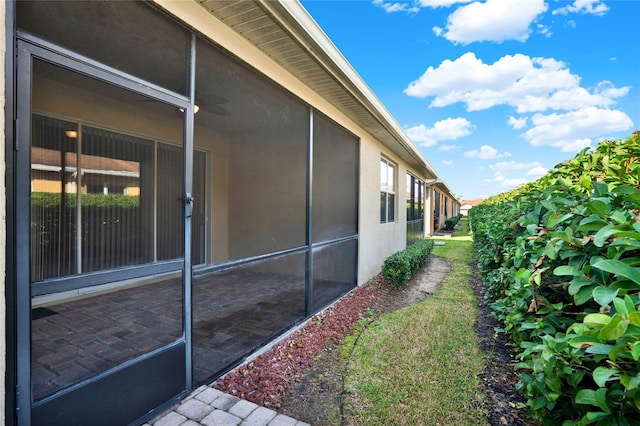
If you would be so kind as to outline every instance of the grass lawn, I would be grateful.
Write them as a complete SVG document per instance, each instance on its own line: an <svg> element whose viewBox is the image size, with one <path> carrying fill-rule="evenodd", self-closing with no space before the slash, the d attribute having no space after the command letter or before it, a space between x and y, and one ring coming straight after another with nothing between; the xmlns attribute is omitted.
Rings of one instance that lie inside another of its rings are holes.
<svg viewBox="0 0 640 426"><path fill-rule="evenodd" d="M463 216L460 220L458 224L457 229L453 232L452 236L455 237L467 237L471 238L471 235L468 216Z"/></svg>
<svg viewBox="0 0 640 426"><path fill-rule="evenodd" d="M484 365L474 324L476 316L476 300L469 283L473 273L468 265L473 261L472 241L467 236L444 239L446 245L434 247L433 255L447 259L453 266L438 292L417 304L382 316L363 331L354 348L347 370L345 390L355 395L351 406L346 409L346 423L356 425L487 425L483 407L484 395L478 377Z"/></svg>

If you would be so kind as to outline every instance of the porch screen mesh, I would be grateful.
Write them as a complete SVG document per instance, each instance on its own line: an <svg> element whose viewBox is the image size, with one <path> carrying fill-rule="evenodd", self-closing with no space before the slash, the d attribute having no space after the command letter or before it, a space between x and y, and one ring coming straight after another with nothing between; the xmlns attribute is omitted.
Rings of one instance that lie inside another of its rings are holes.
<svg viewBox="0 0 640 426"><path fill-rule="evenodd" d="M81 273L180 258L183 252L183 206L179 199L183 192L183 148L119 133L87 126L79 128L76 123L34 115L32 144L31 243L32 282ZM195 264L202 263L204 256L204 211L201 207L194 212L194 225L193 256ZM204 204L204 181L205 155L197 151L194 155L194 197ZM161 206L154 217L155 204Z"/></svg>
<svg viewBox="0 0 640 426"><path fill-rule="evenodd" d="M31 212L32 218L32 281L153 261L153 181L154 177L153 142L143 139L85 126L80 132L76 124L40 116L33 115ZM78 155L78 144L82 144L82 153Z"/></svg>
<svg viewBox="0 0 640 426"><path fill-rule="evenodd" d="M75 272L77 259L75 255L76 247L76 196L71 190L74 182L66 182L73 177L65 171L74 167L77 156L76 140L67 136L65 131L77 133L77 127L75 123L35 116L33 120L31 179L31 245L32 281L39 281L47 278L68 275Z"/></svg>
<svg viewBox="0 0 640 426"><path fill-rule="evenodd" d="M312 234L314 243L352 236L357 234L359 156L359 144L358 139L324 116L318 113L314 113L313 146L313 177Z"/></svg>
<svg viewBox="0 0 640 426"><path fill-rule="evenodd" d="M83 194L81 198L82 218L82 272L87 272L145 263L153 261L153 183L154 169L152 141L142 139L109 131L87 127L82 129L82 143L81 166Z"/></svg>

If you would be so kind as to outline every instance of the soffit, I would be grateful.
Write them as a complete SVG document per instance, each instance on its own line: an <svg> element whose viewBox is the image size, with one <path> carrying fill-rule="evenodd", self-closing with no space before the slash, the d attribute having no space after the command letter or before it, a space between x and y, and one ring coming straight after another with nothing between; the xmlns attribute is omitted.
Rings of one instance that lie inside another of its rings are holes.
<svg viewBox="0 0 640 426"><path fill-rule="evenodd" d="M355 73L346 60L340 64L336 59L337 50L326 36L318 42L318 34L312 35L304 25L290 11L292 7L305 10L290 2L288 6L278 1L242 0L200 0L201 6L251 43L349 117L356 123L384 144L417 171L424 173L426 178L436 178L435 171L386 111L360 78L354 79L350 72Z"/></svg>
<svg viewBox="0 0 640 426"><path fill-rule="evenodd" d="M439 180L438 180L432 184L443 193L449 197L456 202L459 203L459 201L451 190L446 183L446 182Z"/></svg>

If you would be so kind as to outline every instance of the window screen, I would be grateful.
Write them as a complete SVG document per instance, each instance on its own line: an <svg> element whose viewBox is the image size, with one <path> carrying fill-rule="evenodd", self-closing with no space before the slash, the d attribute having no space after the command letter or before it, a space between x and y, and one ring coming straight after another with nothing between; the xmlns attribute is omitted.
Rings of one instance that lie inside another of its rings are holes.
<svg viewBox="0 0 640 426"><path fill-rule="evenodd" d="M212 254L214 263L245 258L303 246L306 242L307 163L309 124L309 108L291 95L204 41L200 41L197 46L196 101L200 108L195 117L194 143L196 147L212 152L212 177L210 190L212 194Z"/></svg>
<svg viewBox="0 0 640 426"><path fill-rule="evenodd" d="M396 191L395 176L396 166L391 162L385 158L381 158L380 165L380 222L383 223L395 222L395 195Z"/></svg>
<svg viewBox="0 0 640 426"><path fill-rule="evenodd" d="M135 76L184 95L188 93L188 70L191 36L186 30L165 16L154 10L144 2L134 1L17 1L16 5L17 25L18 29L35 35L83 55Z"/></svg>
<svg viewBox="0 0 640 426"><path fill-rule="evenodd" d="M350 134L333 122L318 113L314 113L313 150L313 179L312 228L313 242L320 242L357 234L358 178L358 155L359 146L357 138Z"/></svg>

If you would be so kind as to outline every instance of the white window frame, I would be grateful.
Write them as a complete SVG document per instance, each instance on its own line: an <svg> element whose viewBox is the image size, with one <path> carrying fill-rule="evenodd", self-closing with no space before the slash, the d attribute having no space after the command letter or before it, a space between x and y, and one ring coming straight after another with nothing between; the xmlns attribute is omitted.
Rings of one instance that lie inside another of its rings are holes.
<svg viewBox="0 0 640 426"><path fill-rule="evenodd" d="M393 162L381 155L380 162L380 185L381 203L384 196L384 209L382 205L381 206L380 224L396 222L397 212L396 204L397 184L397 165Z"/></svg>

